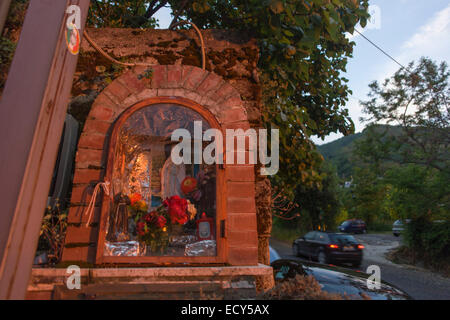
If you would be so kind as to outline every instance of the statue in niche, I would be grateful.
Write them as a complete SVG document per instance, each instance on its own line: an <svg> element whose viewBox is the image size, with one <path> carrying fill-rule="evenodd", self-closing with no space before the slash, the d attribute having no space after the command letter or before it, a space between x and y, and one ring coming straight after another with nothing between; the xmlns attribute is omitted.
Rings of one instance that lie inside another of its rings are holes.
<svg viewBox="0 0 450 320"><path fill-rule="evenodd" d="M176 165L173 162L170 156L165 162L163 167L161 171L161 185L162 189L161 194L163 199L169 198L169 197L177 195L181 197L184 196L181 190L181 182L185 179L186 175L186 168L184 164Z"/></svg>

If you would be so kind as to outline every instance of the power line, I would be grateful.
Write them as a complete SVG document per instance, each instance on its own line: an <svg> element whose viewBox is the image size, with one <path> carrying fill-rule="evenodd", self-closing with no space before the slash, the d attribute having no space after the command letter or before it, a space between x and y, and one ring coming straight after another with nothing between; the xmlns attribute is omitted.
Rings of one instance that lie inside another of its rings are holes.
<svg viewBox="0 0 450 320"><path fill-rule="evenodd" d="M364 35L355 28L354 31L355 31L370 43L376 48L393 61L408 72L411 73L412 73L411 71L399 62L385 51L380 47Z"/></svg>

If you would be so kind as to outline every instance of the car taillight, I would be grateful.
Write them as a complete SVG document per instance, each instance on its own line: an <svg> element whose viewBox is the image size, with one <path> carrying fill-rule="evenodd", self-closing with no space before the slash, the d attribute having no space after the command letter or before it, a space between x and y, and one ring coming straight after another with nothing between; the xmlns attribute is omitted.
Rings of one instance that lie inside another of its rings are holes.
<svg viewBox="0 0 450 320"><path fill-rule="evenodd" d="M357 248L361 250L365 248L364 245L359 244L357 247Z"/></svg>
<svg viewBox="0 0 450 320"><path fill-rule="evenodd" d="M328 245L328 247L334 249L338 249L339 247L339 246L335 244L332 244Z"/></svg>

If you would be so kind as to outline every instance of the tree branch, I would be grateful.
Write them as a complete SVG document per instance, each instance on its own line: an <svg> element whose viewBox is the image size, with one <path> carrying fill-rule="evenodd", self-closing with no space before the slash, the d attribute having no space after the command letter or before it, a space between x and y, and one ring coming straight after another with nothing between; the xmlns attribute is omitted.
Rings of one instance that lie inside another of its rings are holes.
<svg viewBox="0 0 450 320"><path fill-rule="evenodd" d="M158 10L165 6L168 2L168 0L165 0L161 1L157 6L158 0L153 0L149 6L148 10L147 11L144 16L147 20L151 18Z"/></svg>
<svg viewBox="0 0 450 320"><path fill-rule="evenodd" d="M176 23L179 17L186 6L188 4L189 0L184 0L181 5L179 9L176 12L173 19L172 20L169 26L169 29Z"/></svg>

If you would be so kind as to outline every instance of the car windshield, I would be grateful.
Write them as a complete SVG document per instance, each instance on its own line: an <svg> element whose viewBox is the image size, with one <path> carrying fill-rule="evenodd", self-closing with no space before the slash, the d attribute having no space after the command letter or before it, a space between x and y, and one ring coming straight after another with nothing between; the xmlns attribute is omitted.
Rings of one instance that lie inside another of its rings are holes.
<svg viewBox="0 0 450 320"><path fill-rule="evenodd" d="M350 222L352 221L344 221L342 224L342 226L346 226L352 223Z"/></svg>
<svg viewBox="0 0 450 320"><path fill-rule="evenodd" d="M357 242L354 237L350 235L338 234L329 234L329 236L332 242L347 243L357 243Z"/></svg>

